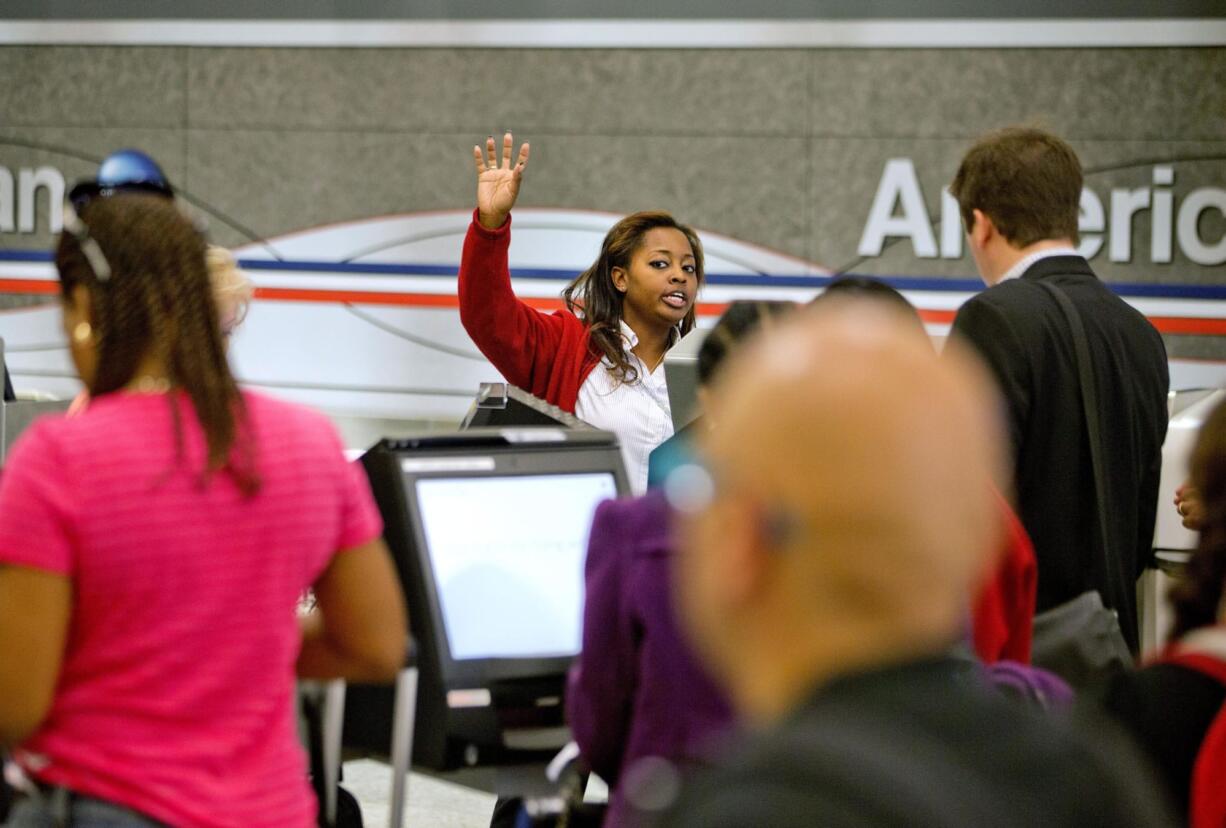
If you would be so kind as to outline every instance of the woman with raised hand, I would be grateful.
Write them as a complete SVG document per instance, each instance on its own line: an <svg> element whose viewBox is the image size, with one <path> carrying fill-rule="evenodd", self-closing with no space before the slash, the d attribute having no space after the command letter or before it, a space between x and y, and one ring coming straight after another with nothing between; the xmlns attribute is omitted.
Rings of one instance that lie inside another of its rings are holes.
<svg viewBox="0 0 1226 828"><path fill-rule="evenodd" d="M646 490L648 454L674 432L662 362L667 349L694 326L696 294L703 281L703 252L697 234L665 212L638 212L621 219L606 235L597 260L562 291L566 309L550 314L540 313L514 297L508 268L511 216L529 157L529 145L523 143L513 164L513 135L504 136L500 161L493 136L473 150L477 176L477 208L464 245L459 277L461 321L476 345L509 382L619 437L632 487L637 493Z"/></svg>
<svg viewBox="0 0 1226 828"><path fill-rule="evenodd" d="M311 826L316 812L294 714L295 676L391 680L404 659L407 626L402 599L372 496L359 469L345 461L336 431L321 414L238 388L228 366L202 237L169 197L85 184L73 189L55 257L71 357L92 401L78 416L39 419L16 443L0 478L0 738L29 782L8 823L13 826L74 825ZM297 601L312 586L319 612L300 622Z"/></svg>

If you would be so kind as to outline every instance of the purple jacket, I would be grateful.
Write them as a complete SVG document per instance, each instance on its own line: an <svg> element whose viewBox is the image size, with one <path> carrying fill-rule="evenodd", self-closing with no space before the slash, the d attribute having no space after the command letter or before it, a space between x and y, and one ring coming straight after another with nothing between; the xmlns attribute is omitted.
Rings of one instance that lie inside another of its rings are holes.
<svg viewBox="0 0 1226 828"><path fill-rule="evenodd" d="M732 715L728 703L697 662L682 637L672 604L671 566L674 553L668 504L658 491L640 498L604 502L595 512L585 568L586 590L582 651L571 671L566 703L568 720L576 740L592 769L610 784L610 808L606 826L625 825L630 813L621 783L625 771L642 758L656 756L680 763L702 761L704 746L731 725Z"/></svg>

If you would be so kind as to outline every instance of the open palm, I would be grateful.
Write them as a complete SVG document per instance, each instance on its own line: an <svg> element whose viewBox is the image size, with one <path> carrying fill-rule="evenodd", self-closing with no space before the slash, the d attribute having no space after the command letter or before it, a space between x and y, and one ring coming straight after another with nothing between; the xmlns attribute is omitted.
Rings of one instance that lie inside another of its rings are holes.
<svg viewBox="0 0 1226 828"><path fill-rule="evenodd" d="M478 175L477 200L479 219L482 225L490 229L495 229L504 223L517 198L522 177L529 155L529 144L525 143L521 145L515 165L511 165L513 138L509 131L503 136L502 157L499 163L494 137L488 138L483 152L481 146L473 146L473 156Z"/></svg>

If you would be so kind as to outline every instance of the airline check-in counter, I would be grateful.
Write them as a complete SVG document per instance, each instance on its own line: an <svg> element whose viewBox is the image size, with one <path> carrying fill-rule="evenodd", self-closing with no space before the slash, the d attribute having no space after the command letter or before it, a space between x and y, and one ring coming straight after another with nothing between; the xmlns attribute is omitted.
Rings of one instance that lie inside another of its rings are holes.
<svg viewBox="0 0 1226 828"><path fill-rule="evenodd" d="M1142 576L1138 584L1142 653L1152 652L1164 644L1174 621L1166 598L1172 582L1198 543L1198 533L1183 527L1181 517L1173 506L1174 491L1188 479L1191 454L1201 426L1212 410L1226 400L1226 391L1207 389L1172 392L1170 398L1171 417L1164 446L1153 545L1155 552L1155 562Z"/></svg>

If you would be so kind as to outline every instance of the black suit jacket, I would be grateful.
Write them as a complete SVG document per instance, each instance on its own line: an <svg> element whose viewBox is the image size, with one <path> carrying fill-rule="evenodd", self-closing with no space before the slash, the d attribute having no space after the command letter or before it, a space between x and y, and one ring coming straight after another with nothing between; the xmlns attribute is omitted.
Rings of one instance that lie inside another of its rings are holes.
<svg viewBox="0 0 1226 828"><path fill-rule="evenodd" d="M1045 610L1092 588L1100 590L1107 605L1117 609L1126 638L1135 650L1138 637L1135 582L1151 558L1163 442L1167 426L1168 365L1163 340L1147 319L1102 284L1081 256L1055 256L1038 261L1020 277L985 290L964 304L954 321L953 334L973 344L997 378L1006 401L1015 465L1015 493L1020 517L1034 543L1038 564L1038 610ZM1093 475L1071 332L1066 317L1039 281L1050 282L1064 291L1078 309L1086 331L1098 396L1101 453L1106 479L1104 498L1115 574L1098 572L1095 550L1100 548Z"/></svg>

